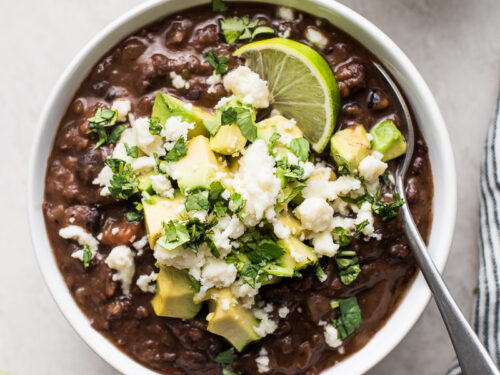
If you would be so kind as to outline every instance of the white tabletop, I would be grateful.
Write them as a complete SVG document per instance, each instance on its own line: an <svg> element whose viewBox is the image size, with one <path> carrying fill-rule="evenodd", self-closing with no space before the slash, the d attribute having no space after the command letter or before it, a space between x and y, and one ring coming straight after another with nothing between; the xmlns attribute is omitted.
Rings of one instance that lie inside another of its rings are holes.
<svg viewBox="0 0 500 375"><path fill-rule="evenodd" d="M0 6L0 123L4 136L0 138L0 147L3 157L1 164L3 177L0 192L2 198L0 220L0 369L16 375L46 374L103 375L117 373L88 348L71 328L57 308L44 284L33 253L27 226L25 199L27 162L38 115L54 83L70 60L86 42L110 21L139 2L135 0L82 0L78 1L56 0L2 0ZM461 307L469 314L473 301L473 290L476 284L478 223L478 181L480 161L487 125L494 111L500 74L500 0L344 0L345 4L360 12L387 33L411 58L426 80L442 109L452 140L458 171L458 218L454 244L445 274L445 279ZM435 305L431 302L424 315L401 345L369 374L375 375L402 374L443 374L453 357L453 352Z"/></svg>

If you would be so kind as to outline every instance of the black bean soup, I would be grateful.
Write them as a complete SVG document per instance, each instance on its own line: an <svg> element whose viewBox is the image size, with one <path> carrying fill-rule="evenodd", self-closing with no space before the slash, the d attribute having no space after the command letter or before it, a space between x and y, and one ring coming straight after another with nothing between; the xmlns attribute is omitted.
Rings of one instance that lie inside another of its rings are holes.
<svg viewBox="0 0 500 375"><path fill-rule="evenodd" d="M131 100L133 114L137 117L150 115L155 94L163 91L210 111L220 98L228 95L221 83L211 91L206 81L214 70L201 55L214 48L218 55L228 56L230 70L245 62L231 55L241 44L227 45L220 34L219 19L231 15L257 17L277 31L290 30L289 38L308 44L303 32L307 26L318 27L329 39L329 45L321 52L335 73L341 95L341 108L336 129L362 123L367 129L383 118L390 118L398 125L402 114L397 111L396 99L388 86L375 71L371 63L376 58L358 42L335 27L312 16L297 12L293 21L277 18L277 7L263 4L232 3L227 13L214 13L208 5L187 10L149 25L123 40L102 57L81 85L60 124L48 163L43 207L48 234L60 269L71 293L94 327L128 355L147 367L164 374L221 374L221 366L212 359L229 345L224 339L206 331L206 312L188 321L155 316L150 303L152 295L141 292L134 282L138 275L151 273L155 268L155 260L149 248L135 258L136 270L130 296L122 296L118 282L112 280L113 272L102 259L93 258L90 268L84 269L81 261L70 256L80 246L59 236L58 229L71 224L82 226L95 235L102 232L99 253L106 255L115 246L129 244L146 233L142 222L128 222L123 214L130 209L127 204L99 194L98 186L91 184L114 149L112 145L93 150L96 140L95 135L88 133L88 118L93 115L98 104L109 106L115 98ZM375 227L380 239L356 239L350 247L358 253L362 271L357 280L348 286L341 284L333 259L324 257L320 263L327 275L326 282L320 282L311 269L306 270L302 277L263 287L261 294L265 301L286 305L291 312L274 333L248 346L242 353L236 354L232 369L247 374L257 374L256 360L263 345L267 349L270 362L270 374L316 374L362 348L396 308L416 274L417 268L403 235L401 217L382 222L376 216ZM407 200L423 238L428 238L432 219L433 182L426 143L417 129L416 147L410 172L406 181ZM362 312L363 322L360 328L345 340L340 351L326 344L320 321L330 321L337 314L330 308L330 300L356 295ZM173 71L186 77L189 88L174 89L169 74ZM397 161L391 161L388 168L394 171Z"/></svg>

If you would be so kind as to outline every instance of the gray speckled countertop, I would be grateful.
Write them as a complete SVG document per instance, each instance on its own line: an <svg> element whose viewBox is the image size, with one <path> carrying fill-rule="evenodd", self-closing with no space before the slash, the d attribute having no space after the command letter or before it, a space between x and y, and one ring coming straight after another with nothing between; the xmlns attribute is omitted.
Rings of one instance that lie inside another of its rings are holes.
<svg viewBox="0 0 500 375"><path fill-rule="evenodd" d="M27 161L32 141L31 137L40 111L52 87L64 68L81 47L104 26L116 17L137 4L139 0L87 0L83 1L47 0L43 1L27 0L6 1L0 3L0 47L2 51L0 63L0 126L4 135L0 140L3 157L1 164L3 178L0 186L2 214L0 218L0 369L18 375L43 374L117 374L114 370L90 350L71 328L57 308L44 284L33 253L27 226L25 199ZM440 105L451 136L458 170L458 218L454 243L445 273L445 279L461 307L468 313L471 309L477 269L478 187L479 166L486 129L494 110L500 75L500 0L344 0L345 4L362 14L381 28L406 52L423 75ZM434 303L432 301L421 319L407 337L384 361L371 371L370 375L405 374L439 375L444 373L453 356L452 348Z"/></svg>

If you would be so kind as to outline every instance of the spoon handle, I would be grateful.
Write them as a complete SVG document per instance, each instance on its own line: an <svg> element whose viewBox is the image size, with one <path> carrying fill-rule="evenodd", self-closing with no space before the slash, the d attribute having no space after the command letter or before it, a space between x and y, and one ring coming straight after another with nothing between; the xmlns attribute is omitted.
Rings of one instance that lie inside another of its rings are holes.
<svg viewBox="0 0 500 375"><path fill-rule="evenodd" d="M428 284L434 296L435 301L438 307L444 321L456 353L458 361L464 375L499 375L500 373L486 350L479 340L457 305L446 286L439 272L433 262L414 222L407 204L402 207L402 212L405 225L404 228L407 239L422 273Z"/></svg>

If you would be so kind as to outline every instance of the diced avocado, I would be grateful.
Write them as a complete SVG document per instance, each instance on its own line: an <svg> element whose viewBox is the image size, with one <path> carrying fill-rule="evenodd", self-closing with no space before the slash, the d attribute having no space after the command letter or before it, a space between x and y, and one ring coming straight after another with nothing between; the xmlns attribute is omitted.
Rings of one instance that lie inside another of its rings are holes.
<svg viewBox="0 0 500 375"><path fill-rule="evenodd" d="M286 252L281 260L281 266L288 268L293 268L295 270L301 269L311 264L316 263L318 259L316 255L311 248L298 239L292 236L285 239L278 240L277 244L285 250Z"/></svg>
<svg viewBox="0 0 500 375"><path fill-rule="evenodd" d="M175 169L179 176L177 181L180 188L183 193L186 189L193 190L197 188L204 188L208 189L210 185L215 179L216 173L223 171L223 168L220 166L216 156L210 147L208 138L200 135L195 137L188 141L187 146L187 154L175 163Z"/></svg>
<svg viewBox="0 0 500 375"><path fill-rule="evenodd" d="M338 178L337 177L333 169L328 167L325 169L315 170L309 178L308 181L313 180L319 180L334 181Z"/></svg>
<svg viewBox="0 0 500 375"><path fill-rule="evenodd" d="M351 173L358 168L359 163L371 153L371 144L367 137L366 131L362 125L355 125L357 126L347 128L337 132L332 137L330 143L330 152L339 169L347 168L348 172Z"/></svg>
<svg viewBox="0 0 500 375"><path fill-rule="evenodd" d="M165 266L161 266L157 279L157 289L155 295L151 301L155 314L159 316L186 319L191 319L197 315L201 308L202 304L196 304L193 300L194 295L199 291L199 285L189 274L186 270L180 270L173 267Z"/></svg>
<svg viewBox="0 0 500 375"><path fill-rule="evenodd" d="M255 333L254 329L259 323L250 310L246 309L237 301L229 288L225 288L217 291L217 298L209 300L209 309L210 313L207 316L208 325L207 328L208 331L221 336L228 340L239 352L248 344L253 341L259 340L260 336Z"/></svg>
<svg viewBox="0 0 500 375"><path fill-rule="evenodd" d="M212 150L218 153L226 155L231 155L242 150L245 147L247 140L243 135L238 125L233 124L220 127L216 135L210 138L210 146Z"/></svg>
<svg viewBox="0 0 500 375"><path fill-rule="evenodd" d="M154 194L154 192L152 188L151 176L153 176L155 172L148 172L150 173L143 174L138 176L137 178L139 182L139 190L148 192L150 194Z"/></svg>
<svg viewBox="0 0 500 375"><path fill-rule="evenodd" d="M374 149L384 155L383 156L382 160L385 161L391 160L405 153L407 146L405 141L400 131L396 126L392 120L384 120L372 127L369 132L373 138L371 142Z"/></svg>
<svg viewBox="0 0 500 375"><path fill-rule="evenodd" d="M288 212L284 212L277 217L277 219L282 225L290 230L291 237L292 236L300 236L301 233L302 235L303 230L300 224L299 220L296 219L292 214Z"/></svg>
<svg viewBox="0 0 500 375"><path fill-rule="evenodd" d="M159 91L156 96L152 111L151 118L157 118L163 126L167 119L173 116L179 116L183 118L183 120L195 124L195 128L188 131L188 138L192 138L199 135L204 135L208 136L208 132L203 124L203 120L213 119L213 115L189 103L184 102L174 97Z"/></svg>
<svg viewBox="0 0 500 375"><path fill-rule="evenodd" d="M177 190L173 199L171 199L155 195L147 200L143 199L142 201L144 208L145 225L149 238L149 243L152 250L157 240L161 235L163 229L162 222L166 223L172 220L180 220L178 207L182 204L183 196Z"/></svg>
<svg viewBox="0 0 500 375"><path fill-rule="evenodd" d="M265 140L267 144L275 132L283 137L292 138L298 138L303 137L303 134L299 127L295 123L295 122L284 117L280 115L276 115L264 120L256 124L257 128L257 134L258 138ZM275 146L278 156L286 156L289 151L285 146L276 141Z"/></svg>

